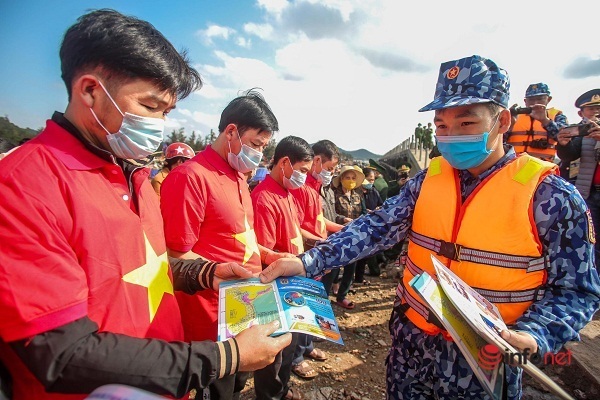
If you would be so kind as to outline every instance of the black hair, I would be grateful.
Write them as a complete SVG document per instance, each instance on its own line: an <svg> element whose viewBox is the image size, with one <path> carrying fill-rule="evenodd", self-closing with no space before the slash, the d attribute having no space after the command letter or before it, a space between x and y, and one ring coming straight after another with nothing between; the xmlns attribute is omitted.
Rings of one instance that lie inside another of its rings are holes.
<svg viewBox="0 0 600 400"><path fill-rule="evenodd" d="M496 116L498 114L503 110L506 109L506 108L498 104L492 102L489 102L485 103L488 108L489 111L492 116Z"/></svg>
<svg viewBox="0 0 600 400"><path fill-rule="evenodd" d="M165 163L169 170L171 171L175 164L176 164L181 160L185 162L190 158L180 156L176 156L178 157L175 157L168 159L165 160Z"/></svg>
<svg viewBox="0 0 600 400"><path fill-rule="evenodd" d="M273 160L270 166L270 169L279 162L279 160L285 157L289 157L292 165L301 161L313 161L314 153L308 142L299 137L293 136L287 136L280 141L277 145L274 152Z"/></svg>
<svg viewBox="0 0 600 400"><path fill-rule="evenodd" d="M73 79L86 70L100 69L105 80L124 81L139 78L153 81L160 90L168 91L179 99L183 99L203 85L200 75L190 64L185 51L179 53L169 41L150 23L131 16L127 16L110 9L99 9L83 15L65 33L60 50L62 78L66 85L69 98L71 97Z"/></svg>
<svg viewBox="0 0 600 400"><path fill-rule="evenodd" d="M262 131L273 133L279 131L278 120L261 94L255 90L258 88L254 88L247 91L242 95L232 100L225 108L222 113L218 128L220 133L224 132L229 123L237 125L238 134L241 134L249 129L259 129L261 133Z"/></svg>
<svg viewBox="0 0 600 400"><path fill-rule="evenodd" d="M365 176L365 178L372 173L375 173L376 170L372 168L366 167L364 168L363 169L363 173Z"/></svg>
<svg viewBox="0 0 600 400"><path fill-rule="evenodd" d="M338 147L332 142L328 140L321 140L311 145L314 152L315 156L321 156L327 161L333 160L334 158L339 159L340 155Z"/></svg>

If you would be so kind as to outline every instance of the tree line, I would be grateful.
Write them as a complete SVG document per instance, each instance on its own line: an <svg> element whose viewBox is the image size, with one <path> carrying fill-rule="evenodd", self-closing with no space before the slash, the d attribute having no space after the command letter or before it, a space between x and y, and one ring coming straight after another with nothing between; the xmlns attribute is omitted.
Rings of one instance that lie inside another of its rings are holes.
<svg viewBox="0 0 600 400"><path fill-rule="evenodd" d="M1 141L11 145L14 147L36 136L43 128L36 130L29 128L22 128L16 125L9 120L8 116L3 116L5 117L0 117L0 139Z"/></svg>
<svg viewBox="0 0 600 400"><path fill-rule="evenodd" d="M0 141L2 148L1 153L13 147L17 146L34 137L41 132L43 127L36 130L29 128L21 128L10 121L8 116L0 117ZM177 129L173 129L169 134L165 136L164 147L175 142L180 142L188 144L195 152L201 151L214 142L218 135L212 128L205 137L193 131L187 136L184 126ZM277 141L273 138L263 151L264 159L269 161L273 156ZM353 156L341 150L341 161L349 162L353 160Z"/></svg>

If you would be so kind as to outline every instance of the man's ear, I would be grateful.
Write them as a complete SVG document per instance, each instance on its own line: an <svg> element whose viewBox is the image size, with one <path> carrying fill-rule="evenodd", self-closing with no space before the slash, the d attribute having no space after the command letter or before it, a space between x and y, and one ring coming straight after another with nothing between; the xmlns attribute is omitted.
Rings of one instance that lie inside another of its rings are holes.
<svg viewBox="0 0 600 400"><path fill-rule="evenodd" d="M507 132L510 128L512 122L511 119L511 114L509 110L507 109L503 109L500 113L498 121L498 134L501 135Z"/></svg>
<svg viewBox="0 0 600 400"><path fill-rule="evenodd" d="M238 132L237 125L231 123L227 125L225 129L225 133L227 137L228 141L233 141L231 140L235 139L238 134Z"/></svg>
<svg viewBox="0 0 600 400"><path fill-rule="evenodd" d="M93 75L89 74L85 74L74 79L71 88L71 101L76 101L89 108L93 107L98 98L99 91L104 91L100 85L98 79Z"/></svg>

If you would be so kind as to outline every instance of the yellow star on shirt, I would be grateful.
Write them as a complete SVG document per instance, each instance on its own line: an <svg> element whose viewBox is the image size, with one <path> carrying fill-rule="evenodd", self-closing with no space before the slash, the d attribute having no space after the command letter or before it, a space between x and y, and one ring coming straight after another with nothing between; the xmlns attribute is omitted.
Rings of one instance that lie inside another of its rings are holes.
<svg viewBox="0 0 600 400"><path fill-rule="evenodd" d="M320 232L324 232L326 227L326 226L323 214L321 211L317 216L316 220L320 223L319 228L320 226Z"/></svg>
<svg viewBox="0 0 600 400"><path fill-rule="evenodd" d="M258 254L260 258L259 250L254 229L250 228L247 218L245 215L244 226L245 224L245 232L237 233L232 235L235 239L244 244L244 249L245 251L243 261L243 265L247 263L254 253Z"/></svg>
<svg viewBox="0 0 600 400"><path fill-rule="evenodd" d="M148 302L150 322L153 321L165 292L173 295L173 286L168 274L169 268L168 260L166 252L161 255L157 255L144 233L146 253L146 263L142 266L128 273L122 277L123 281L133 284L146 287L148 291Z"/></svg>
<svg viewBox="0 0 600 400"><path fill-rule="evenodd" d="M300 230L297 225L296 227L295 225L296 234L297 236L291 239L290 240L291 244L295 245L297 249L298 254L304 252L303 241L303 239Z"/></svg>

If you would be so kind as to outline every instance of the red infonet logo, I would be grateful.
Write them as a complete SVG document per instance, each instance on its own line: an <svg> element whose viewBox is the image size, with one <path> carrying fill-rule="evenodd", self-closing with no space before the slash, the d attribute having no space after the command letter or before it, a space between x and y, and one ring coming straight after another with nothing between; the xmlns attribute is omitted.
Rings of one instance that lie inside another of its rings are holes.
<svg viewBox="0 0 600 400"><path fill-rule="evenodd" d="M508 365L521 365L530 362L534 364L555 365L564 366L571 365L571 358L572 354L570 350L565 351L561 351L555 354L548 352L543 356L537 353L531 354L529 349L514 353L510 352L506 348L504 354L495 344L487 344L478 351L478 363L481 368L488 371L494 370L502 361Z"/></svg>
<svg viewBox="0 0 600 400"><path fill-rule="evenodd" d="M503 355L498 347L492 344L487 344L480 349L478 353L478 363L482 369L490 371L496 368L503 359Z"/></svg>

